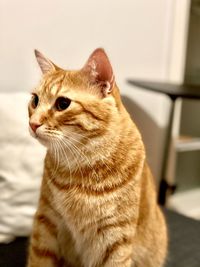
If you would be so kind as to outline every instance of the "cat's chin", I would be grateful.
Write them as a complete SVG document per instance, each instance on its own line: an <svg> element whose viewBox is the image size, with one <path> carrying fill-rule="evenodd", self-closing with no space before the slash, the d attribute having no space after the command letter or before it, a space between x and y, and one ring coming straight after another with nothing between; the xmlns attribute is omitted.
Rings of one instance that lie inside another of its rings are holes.
<svg viewBox="0 0 200 267"><path fill-rule="evenodd" d="M36 137L36 138L40 144L41 144L47 148L51 147L50 146L50 142L47 140L43 139L40 137Z"/></svg>
<svg viewBox="0 0 200 267"><path fill-rule="evenodd" d="M48 148L50 147L50 141L48 137L44 135L40 134L38 134L36 130L36 132L32 132L34 131L29 127L29 131L30 135L34 138L40 143L44 146Z"/></svg>

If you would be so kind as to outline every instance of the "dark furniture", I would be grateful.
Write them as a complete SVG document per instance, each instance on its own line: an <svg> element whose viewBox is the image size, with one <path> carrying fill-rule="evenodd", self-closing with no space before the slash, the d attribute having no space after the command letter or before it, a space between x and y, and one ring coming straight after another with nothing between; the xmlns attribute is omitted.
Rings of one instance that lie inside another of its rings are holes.
<svg viewBox="0 0 200 267"><path fill-rule="evenodd" d="M171 139L172 127L173 123L174 113L175 102L177 98L198 99L200 99L200 84L199 86L195 85L183 84L178 85L178 84L163 83L159 82L146 81L140 80L128 79L128 83L132 85L136 86L142 89L160 93L167 95L171 100L172 102L170 115L168 129L167 138L165 148L164 157L164 161L162 171L162 178L160 183L159 196L159 203L164 206L166 199L167 191L169 190L173 193L176 188L176 184L170 185L167 181L165 174L166 176L166 171L169 149Z"/></svg>
<svg viewBox="0 0 200 267"><path fill-rule="evenodd" d="M174 212L168 210L164 210L169 230L169 251L165 267L200 267L200 221L197 221L178 214ZM18 238L10 244L0 244L0 267L25 267L25 261L27 252L28 238Z"/></svg>

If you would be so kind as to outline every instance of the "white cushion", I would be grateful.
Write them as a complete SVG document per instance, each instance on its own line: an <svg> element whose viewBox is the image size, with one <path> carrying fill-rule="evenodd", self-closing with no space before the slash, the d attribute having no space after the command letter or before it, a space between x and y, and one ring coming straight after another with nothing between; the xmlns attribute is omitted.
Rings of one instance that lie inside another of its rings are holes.
<svg viewBox="0 0 200 267"><path fill-rule="evenodd" d="M0 242L7 242L17 236L25 236L30 234L32 223L32 219L35 212L39 194L39 189L41 181L45 148L41 145L29 135L28 126L28 117L27 104L30 98L30 93L0 93Z"/></svg>

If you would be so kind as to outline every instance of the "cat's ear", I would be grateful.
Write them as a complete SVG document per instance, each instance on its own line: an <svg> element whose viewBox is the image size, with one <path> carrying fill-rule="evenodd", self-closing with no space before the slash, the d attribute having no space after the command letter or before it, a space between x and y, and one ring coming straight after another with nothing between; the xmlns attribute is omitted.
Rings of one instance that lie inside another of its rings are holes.
<svg viewBox="0 0 200 267"><path fill-rule="evenodd" d="M113 89L115 81L113 72L112 67L108 58L105 52L102 48L98 48L92 53L87 62L83 68L83 71L89 75L89 79L91 83L95 83L99 85L99 87L101 90L104 97L111 93Z"/></svg>
<svg viewBox="0 0 200 267"><path fill-rule="evenodd" d="M59 68L56 65L47 58L40 52L38 50L34 50L37 61L41 69L43 74L45 74L51 71L57 70Z"/></svg>

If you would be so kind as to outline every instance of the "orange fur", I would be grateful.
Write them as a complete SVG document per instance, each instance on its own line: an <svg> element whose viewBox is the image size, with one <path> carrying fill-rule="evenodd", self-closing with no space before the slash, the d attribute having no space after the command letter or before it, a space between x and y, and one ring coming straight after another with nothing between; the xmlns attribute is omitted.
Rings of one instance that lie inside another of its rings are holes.
<svg viewBox="0 0 200 267"><path fill-rule="evenodd" d="M104 64L102 72L106 81L97 82L91 79L90 75L83 69L79 71L65 71L59 68L39 54L40 60L40 66L45 73L41 83L34 92L40 100L35 108L32 99L29 105L30 124L38 124L36 132L30 132L41 142L47 146L47 153L45 161L44 172L39 203L34 222L29 252L28 267L113 267L162 267L165 261L167 245L167 238L165 222L162 214L156 202L156 193L151 173L146 162L145 150L140 134L123 105L121 101L119 91L115 83L107 83L111 77L111 67L106 74L108 60L102 49L98 49L92 54L92 59L99 60L104 57ZM67 109L60 111L55 109L55 102L58 97L66 97L72 101ZM43 68L41 60L47 65Z"/></svg>

